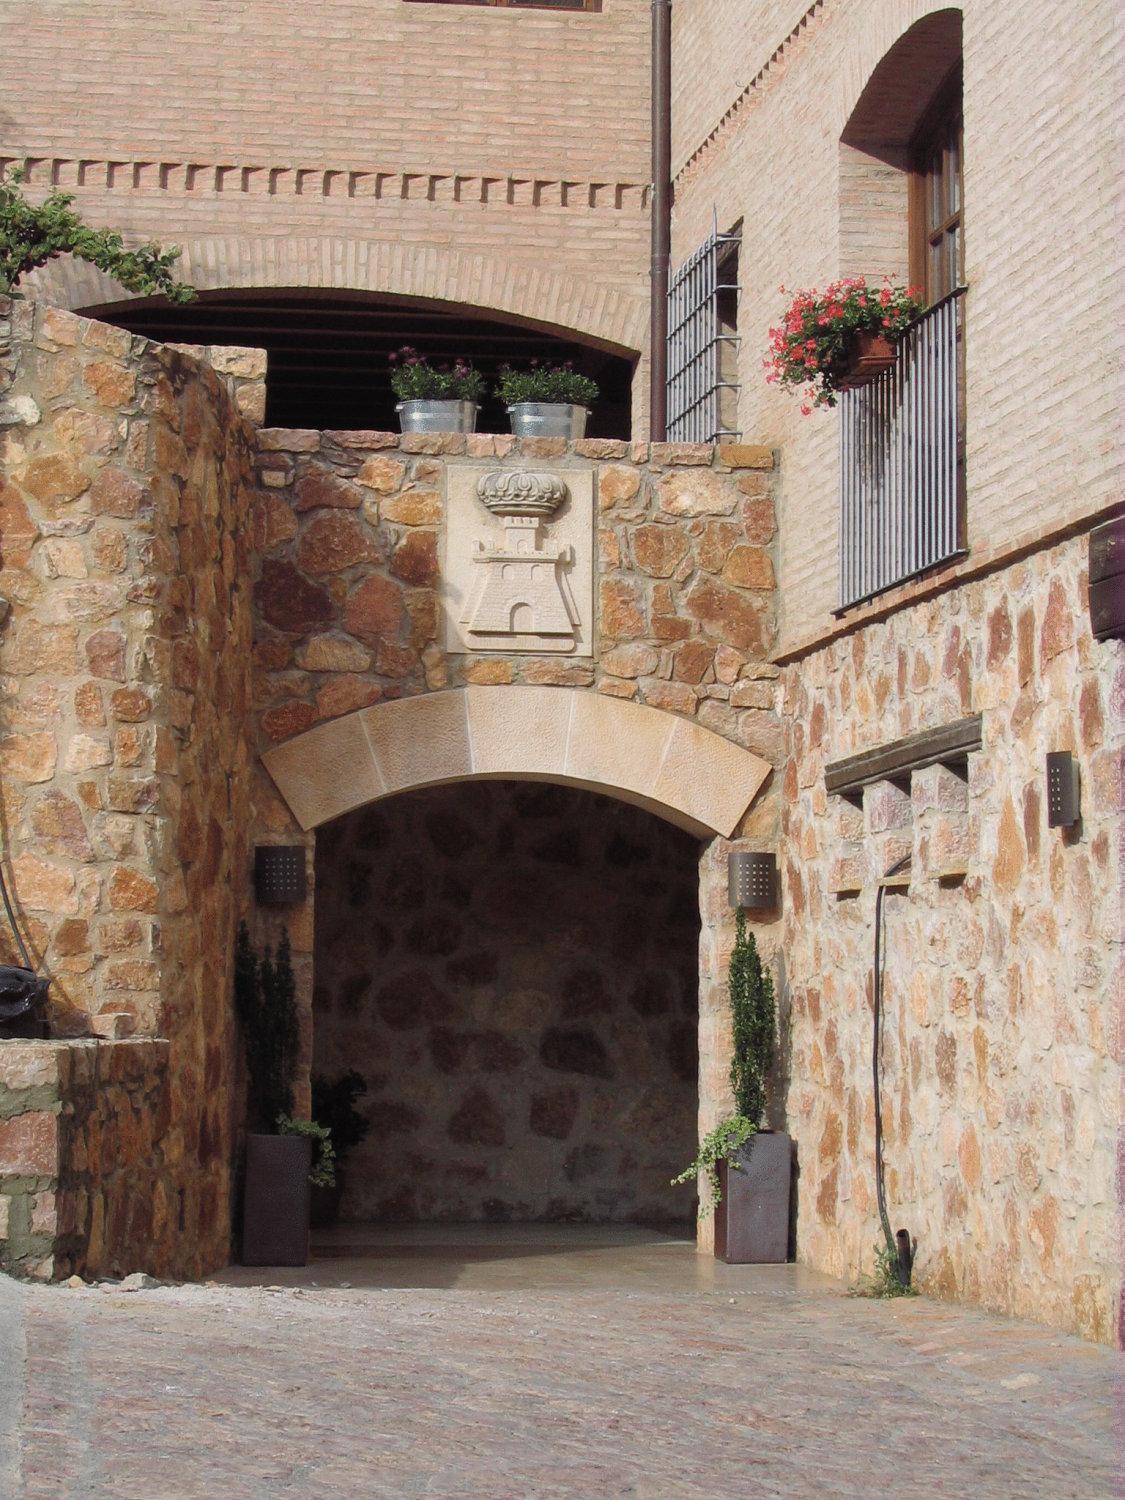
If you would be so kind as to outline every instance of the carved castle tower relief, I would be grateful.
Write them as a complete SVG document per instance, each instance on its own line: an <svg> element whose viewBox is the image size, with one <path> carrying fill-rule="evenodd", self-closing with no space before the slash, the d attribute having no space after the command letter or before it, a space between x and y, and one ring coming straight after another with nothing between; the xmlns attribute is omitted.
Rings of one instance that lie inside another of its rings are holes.
<svg viewBox="0 0 1125 1500"><path fill-rule="evenodd" d="M586 655L591 652L593 499L591 472L578 470L559 473L512 469L487 471L450 466L444 574L446 649L465 652L516 651Z"/></svg>

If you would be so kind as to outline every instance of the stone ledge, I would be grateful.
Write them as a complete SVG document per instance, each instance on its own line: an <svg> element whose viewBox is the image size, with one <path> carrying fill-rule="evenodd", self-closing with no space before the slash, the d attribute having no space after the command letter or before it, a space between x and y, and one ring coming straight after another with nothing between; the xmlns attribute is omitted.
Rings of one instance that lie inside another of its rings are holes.
<svg viewBox="0 0 1125 1500"><path fill-rule="evenodd" d="M1014 565L1029 555L1083 534L1106 520L1121 514L1121 502L1116 502L1083 516L1063 523L1052 522L1026 531L1011 541L974 549L967 557L938 567L926 576L903 584L848 613L833 624L810 632L790 645L785 645L770 658L779 665L789 665L812 654L836 640L854 633L871 624L949 591L963 583Z"/></svg>

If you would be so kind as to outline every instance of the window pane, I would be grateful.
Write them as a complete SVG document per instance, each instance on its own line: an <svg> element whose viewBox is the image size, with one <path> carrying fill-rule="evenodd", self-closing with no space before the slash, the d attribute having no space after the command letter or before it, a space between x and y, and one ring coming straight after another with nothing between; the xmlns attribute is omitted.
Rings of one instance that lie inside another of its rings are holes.
<svg viewBox="0 0 1125 1500"><path fill-rule="evenodd" d="M960 210L961 204L961 195L960 172L961 165L960 132L954 134L948 157L949 169L949 212L954 213Z"/></svg>
<svg viewBox="0 0 1125 1500"><path fill-rule="evenodd" d="M941 164L942 154L939 150L931 159L928 170L929 178L929 189L928 196L929 206L928 223L931 228L941 222L944 217L942 201Z"/></svg>
<svg viewBox="0 0 1125 1500"><path fill-rule="evenodd" d="M937 243L929 245L929 251L927 277L927 294L929 302L935 301L944 295L943 256L944 247L943 239L939 239Z"/></svg>
<svg viewBox="0 0 1125 1500"><path fill-rule="evenodd" d="M947 291L959 285L961 280L961 241L960 226L956 225L950 231L947 237L948 251Z"/></svg>

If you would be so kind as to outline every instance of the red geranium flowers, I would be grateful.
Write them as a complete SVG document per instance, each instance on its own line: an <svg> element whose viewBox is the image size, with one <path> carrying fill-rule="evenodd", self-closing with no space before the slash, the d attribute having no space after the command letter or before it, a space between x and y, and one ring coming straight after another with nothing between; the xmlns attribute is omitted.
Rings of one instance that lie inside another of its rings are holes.
<svg viewBox="0 0 1125 1500"><path fill-rule="evenodd" d="M801 411L807 415L816 407L833 407L847 369L850 349L857 332L872 332L896 339L924 308L917 289L897 286L888 277L881 288L870 286L864 277L837 280L820 293L815 290L797 292L783 314L779 326L769 329L770 355L764 362L767 383L804 388Z"/></svg>

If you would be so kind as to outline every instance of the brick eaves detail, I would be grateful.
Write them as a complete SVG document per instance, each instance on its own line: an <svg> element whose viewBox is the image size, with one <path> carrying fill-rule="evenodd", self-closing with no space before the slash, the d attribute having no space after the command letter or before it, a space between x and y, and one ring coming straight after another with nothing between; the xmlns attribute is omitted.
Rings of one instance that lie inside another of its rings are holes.
<svg viewBox="0 0 1125 1500"><path fill-rule="evenodd" d="M21 150L0 151L0 173L13 165L26 168L28 185L35 189L171 195L201 197L235 194L256 196L460 202L489 207L541 208L647 215L650 197L649 182L562 180L535 175L478 170L419 171L402 168L277 164L241 164L88 156L60 157Z"/></svg>

